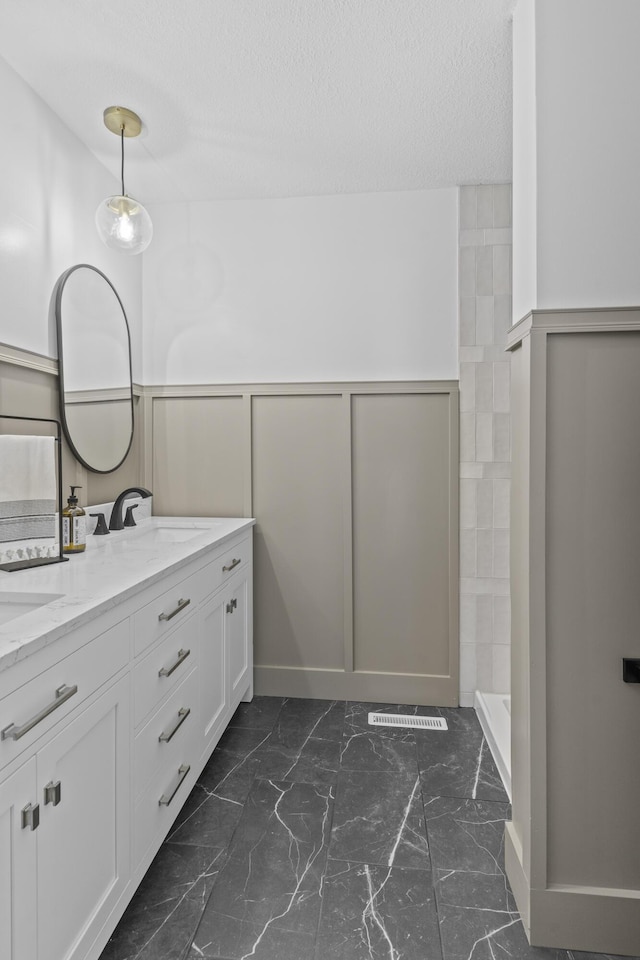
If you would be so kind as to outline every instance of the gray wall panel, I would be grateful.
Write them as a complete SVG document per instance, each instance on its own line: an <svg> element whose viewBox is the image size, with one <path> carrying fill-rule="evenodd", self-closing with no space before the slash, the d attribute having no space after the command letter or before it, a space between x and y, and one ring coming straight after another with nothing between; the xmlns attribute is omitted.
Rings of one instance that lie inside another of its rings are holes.
<svg viewBox="0 0 640 960"><path fill-rule="evenodd" d="M455 381L426 382L268 384L145 388L146 427L145 478L154 491L156 513L255 516L255 690L264 694L455 705L458 701L458 397Z"/></svg>
<svg viewBox="0 0 640 960"><path fill-rule="evenodd" d="M241 397L206 397L154 398L153 405L153 477L154 510L157 514L183 516L244 516L243 488L245 467L243 442L244 432L243 402Z"/></svg>
<svg viewBox="0 0 640 960"><path fill-rule="evenodd" d="M449 397L441 394L353 396L354 657L354 670L427 675L447 675L449 668L449 508L451 479L449 473Z"/></svg>
<svg viewBox="0 0 640 960"><path fill-rule="evenodd" d="M341 669L343 664L343 605L344 591L341 426L341 398L337 396L270 396L253 398L252 430L253 468L253 510L258 522L255 533L255 584L256 614L254 640L257 665L282 665L292 667Z"/></svg>

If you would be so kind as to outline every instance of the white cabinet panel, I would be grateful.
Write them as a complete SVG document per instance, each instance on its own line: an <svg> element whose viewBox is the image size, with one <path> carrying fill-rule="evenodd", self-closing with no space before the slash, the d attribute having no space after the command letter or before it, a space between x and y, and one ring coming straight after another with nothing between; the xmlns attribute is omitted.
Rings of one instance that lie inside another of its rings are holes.
<svg viewBox="0 0 640 960"><path fill-rule="evenodd" d="M151 853L155 854L192 789L202 765L198 766L197 762L200 753L198 732L195 726L186 729L183 737L175 744L171 743L166 762L157 770L136 806L134 815L133 830L134 870L138 868L143 859Z"/></svg>
<svg viewBox="0 0 640 960"><path fill-rule="evenodd" d="M37 957L37 946L35 917L36 911L36 854L37 830L22 824L22 811L29 803L37 807L36 773L36 761L32 758L15 773L0 784L0 957L4 960L23 960Z"/></svg>
<svg viewBox="0 0 640 960"><path fill-rule="evenodd" d="M197 727L199 722L198 697L198 669L194 666L191 671L139 732L135 738L134 753L134 783L136 801L147 787L151 778L160 767L166 767L176 749L180 749L183 741L189 734L192 728Z"/></svg>
<svg viewBox="0 0 640 960"><path fill-rule="evenodd" d="M213 742L214 746L228 719L228 702L225 659L225 644L224 639L227 595L219 592L204 605L200 615L200 649L201 659L199 675L201 722L204 738L202 749L207 752Z"/></svg>
<svg viewBox="0 0 640 960"><path fill-rule="evenodd" d="M15 690L0 701L0 727L5 735L0 741L0 766L8 763L33 744L45 733L70 714L107 679L129 662L129 620L124 620L89 643L85 644L73 653ZM56 707L15 740L11 728L26 727L49 706L57 703Z"/></svg>
<svg viewBox="0 0 640 960"><path fill-rule="evenodd" d="M246 574L232 584L226 606L226 640L229 674L230 699L234 708L251 684L251 661L249 619L251 599L249 593L249 582Z"/></svg>
<svg viewBox="0 0 640 960"><path fill-rule="evenodd" d="M136 726L171 692L186 675L197 661L198 632L196 619L192 616L177 626L171 634L150 648L150 652L136 664L135 671L134 693L135 707L134 713Z"/></svg>
<svg viewBox="0 0 640 960"><path fill-rule="evenodd" d="M129 677L124 677L79 715L44 747L37 756L38 776L38 796L41 801L41 825L38 832L38 960L72 960L83 956L123 891L129 878L128 798L129 788Z"/></svg>

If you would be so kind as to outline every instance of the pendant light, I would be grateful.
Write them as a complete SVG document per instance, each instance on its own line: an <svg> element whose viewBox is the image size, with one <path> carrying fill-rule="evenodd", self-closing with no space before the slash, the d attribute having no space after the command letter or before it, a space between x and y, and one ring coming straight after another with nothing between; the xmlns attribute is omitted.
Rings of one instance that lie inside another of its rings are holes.
<svg viewBox="0 0 640 960"><path fill-rule="evenodd" d="M139 116L129 109L117 106L112 106L105 109L103 114L105 126L113 133L120 136L121 144L121 181L122 191L120 195L110 197L100 203L95 216L96 226L101 239L108 247L130 255L141 253L148 247L153 235L153 226L149 214L141 203L126 195L124 184L124 138L139 136L142 126Z"/></svg>

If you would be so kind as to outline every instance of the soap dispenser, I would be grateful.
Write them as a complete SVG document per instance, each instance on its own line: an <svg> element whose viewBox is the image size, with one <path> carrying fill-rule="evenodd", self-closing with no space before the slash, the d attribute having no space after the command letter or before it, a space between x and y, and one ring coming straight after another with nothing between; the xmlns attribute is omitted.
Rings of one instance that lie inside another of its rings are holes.
<svg viewBox="0 0 640 960"><path fill-rule="evenodd" d="M71 494L67 501L67 505L62 514L63 520L63 554L80 553L86 550L86 515L84 509L78 505L78 498L75 494L75 490L82 487L76 485L70 486Z"/></svg>

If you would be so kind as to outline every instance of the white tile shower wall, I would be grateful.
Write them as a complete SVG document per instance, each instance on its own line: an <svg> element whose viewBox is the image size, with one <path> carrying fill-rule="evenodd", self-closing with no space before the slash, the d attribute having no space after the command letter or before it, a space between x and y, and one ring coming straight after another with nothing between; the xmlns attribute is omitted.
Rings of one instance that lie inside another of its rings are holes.
<svg viewBox="0 0 640 960"><path fill-rule="evenodd" d="M459 192L459 308L460 454L460 703L472 707L475 691L509 693L510 619L509 555L509 516L511 460L510 416L510 360L505 352L506 336L511 320L511 184L462 186Z"/></svg>

